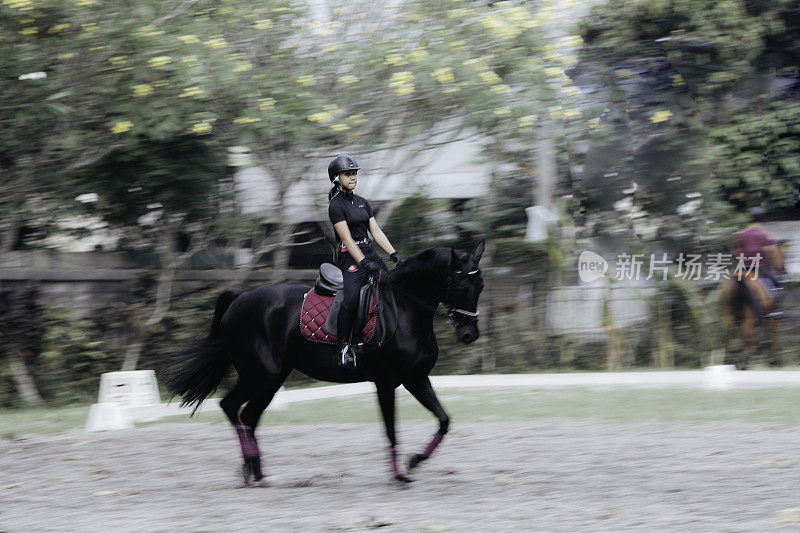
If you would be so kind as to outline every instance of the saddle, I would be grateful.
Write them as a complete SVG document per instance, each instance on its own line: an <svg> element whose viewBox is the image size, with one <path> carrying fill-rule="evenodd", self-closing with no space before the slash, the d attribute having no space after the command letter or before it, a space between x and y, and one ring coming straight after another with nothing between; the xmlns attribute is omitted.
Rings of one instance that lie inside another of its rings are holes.
<svg viewBox="0 0 800 533"><path fill-rule="evenodd" d="M335 344L339 341L336 335L338 314L344 297L343 286L343 277L340 269L329 263L323 263L320 268L320 272L313 288L305 294L301 309L300 326L302 334L309 340L329 344ZM361 333L360 338L361 342L371 342L378 328L378 310L382 308L377 284L368 283L361 288L354 330Z"/></svg>

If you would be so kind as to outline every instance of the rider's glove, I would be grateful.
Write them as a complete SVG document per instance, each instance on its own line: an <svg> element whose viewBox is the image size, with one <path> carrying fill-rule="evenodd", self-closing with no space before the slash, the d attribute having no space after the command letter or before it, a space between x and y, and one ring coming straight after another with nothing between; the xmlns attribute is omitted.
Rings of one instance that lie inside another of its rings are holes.
<svg viewBox="0 0 800 533"><path fill-rule="evenodd" d="M366 270L368 275L376 273L380 271L380 265L375 261L368 259L366 257L359 262L359 267L360 267Z"/></svg>
<svg viewBox="0 0 800 533"><path fill-rule="evenodd" d="M401 262L401 259L398 253L396 252L392 252L394 253L390 254L390 258L394 263L395 267L396 266Z"/></svg>

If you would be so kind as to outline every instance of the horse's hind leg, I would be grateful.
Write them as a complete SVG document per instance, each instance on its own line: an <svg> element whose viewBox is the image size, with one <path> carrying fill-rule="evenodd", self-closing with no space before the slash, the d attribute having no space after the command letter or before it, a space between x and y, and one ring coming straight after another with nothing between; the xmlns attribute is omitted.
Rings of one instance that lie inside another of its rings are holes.
<svg viewBox="0 0 800 533"><path fill-rule="evenodd" d="M257 394L251 396L241 413L240 422L234 424L239 437L244 461L243 468L243 474L246 484L250 482L251 477L257 481L263 478L260 451L255 433L260 417L274 397L288 375L288 370L277 376L269 376L264 383L259 385Z"/></svg>
<svg viewBox="0 0 800 533"><path fill-rule="evenodd" d="M404 383L405 388L427 409L435 415L439 422L439 428L425 448L422 453L417 453L410 458L408 465L409 470L413 469L420 463L428 459L440 443L449 429L449 417L441 405L427 375L414 380L410 380Z"/></svg>
<svg viewBox="0 0 800 533"><path fill-rule="evenodd" d="M242 422L240 415L242 405L251 401L254 393L257 389L255 384L240 377L234 387L220 402L221 408L230 421L237 433L243 458L243 474L245 483L249 484L252 478L258 480L262 478L260 459L260 455L253 427Z"/></svg>
<svg viewBox="0 0 800 533"><path fill-rule="evenodd" d="M240 377L239 379L234 387L220 402L220 407L233 425L235 426L240 423L239 412L242 406L248 399L245 387Z"/></svg>

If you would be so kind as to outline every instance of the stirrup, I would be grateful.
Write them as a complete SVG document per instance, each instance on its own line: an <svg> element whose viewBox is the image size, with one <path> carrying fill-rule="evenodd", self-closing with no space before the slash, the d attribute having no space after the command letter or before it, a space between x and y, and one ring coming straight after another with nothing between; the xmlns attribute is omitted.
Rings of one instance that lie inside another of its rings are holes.
<svg viewBox="0 0 800 533"><path fill-rule="evenodd" d="M356 359L356 355L349 343L343 345L339 354L339 363L341 366L350 367L350 366L355 367L357 363Z"/></svg>

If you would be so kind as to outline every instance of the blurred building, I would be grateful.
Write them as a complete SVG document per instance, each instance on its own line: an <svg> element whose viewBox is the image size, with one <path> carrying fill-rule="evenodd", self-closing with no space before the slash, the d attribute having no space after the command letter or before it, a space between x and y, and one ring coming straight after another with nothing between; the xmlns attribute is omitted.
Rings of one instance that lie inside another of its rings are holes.
<svg viewBox="0 0 800 533"><path fill-rule="evenodd" d="M437 145L436 139L429 144L435 147L427 148L414 144L364 153L350 152L361 167L356 193L368 199L375 210L380 211L381 207L419 192L430 198L460 200L481 196L487 189L491 179L492 165L485 161L481 153L481 138L476 135L463 135L461 140ZM256 165L246 147L235 147L230 150L230 165L238 169L234 175L236 195L236 207L240 213L261 216L264 223L274 222L278 214L277 192L279 185L266 169ZM327 193L331 186L327 174L327 164L336 154L320 158L313 174L290 185L285 201L289 221L293 223L314 223L327 221Z"/></svg>

